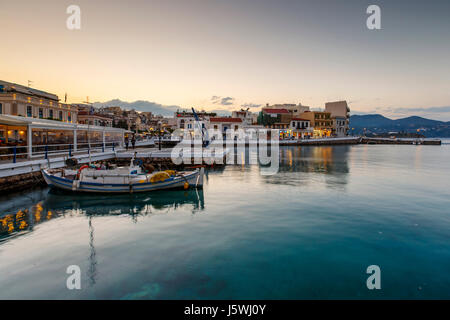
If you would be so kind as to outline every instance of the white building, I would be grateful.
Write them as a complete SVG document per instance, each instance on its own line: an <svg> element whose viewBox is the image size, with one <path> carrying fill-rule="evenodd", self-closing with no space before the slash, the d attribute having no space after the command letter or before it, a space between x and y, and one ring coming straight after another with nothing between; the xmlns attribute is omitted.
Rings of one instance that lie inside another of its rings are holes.
<svg viewBox="0 0 450 320"><path fill-rule="evenodd" d="M344 117L338 117L340 116L333 118L333 135L337 137L344 137L347 135L348 129L348 123L346 118Z"/></svg>
<svg viewBox="0 0 450 320"><path fill-rule="evenodd" d="M291 122L290 123L291 136L292 136L297 139L302 139L306 137L307 136L312 136L313 134L313 129L310 124L310 120L301 118L292 118Z"/></svg>
<svg viewBox="0 0 450 320"><path fill-rule="evenodd" d="M250 111L241 109L240 111L233 111L232 114L232 118L239 118L241 119L244 126L250 126L257 122L257 114L254 114Z"/></svg>
<svg viewBox="0 0 450 320"><path fill-rule="evenodd" d="M210 120L210 124L209 129L219 130L225 138L227 131L231 129L232 130L237 131L244 128L243 123L241 118L223 117L216 117L208 119Z"/></svg>

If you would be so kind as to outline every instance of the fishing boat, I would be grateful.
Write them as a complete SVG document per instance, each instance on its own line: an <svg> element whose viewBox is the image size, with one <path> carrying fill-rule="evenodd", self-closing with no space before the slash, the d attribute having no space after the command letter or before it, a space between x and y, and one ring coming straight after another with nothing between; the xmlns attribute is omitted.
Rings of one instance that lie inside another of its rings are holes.
<svg viewBox="0 0 450 320"><path fill-rule="evenodd" d="M203 184L204 169L203 167L195 169L195 171L177 172L173 170L159 171L151 174L143 172L140 166L134 164L133 158L129 167L121 167L109 170L101 170L85 165L77 170L69 169L42 169L43 176L47 184L52 187L69 191L78 192L107 193L129 193L146 192L160 190L175 189L202 188Z"/></svg>

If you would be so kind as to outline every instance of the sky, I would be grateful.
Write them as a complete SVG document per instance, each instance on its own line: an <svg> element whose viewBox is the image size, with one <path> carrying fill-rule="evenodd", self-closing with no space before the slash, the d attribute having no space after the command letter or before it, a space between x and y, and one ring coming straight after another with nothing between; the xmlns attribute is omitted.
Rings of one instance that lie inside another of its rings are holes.
<svg viewBox="0 0 450 320"><path fill-rule="evenodd" d="M411 115L420 115L439 120L450 120L450 0L419 1L415 0L378 1L374 0L243 0L70 0L10 1L0 0L0 27L2 31L0 51L0 79L25 85L32 79L32 87L58 94L62 99L67 91L69 102L100 101L119 99L126 101L146 100L165 105L231 110L243 107L257 108L268 103L299 103L321 109L327 101L347 100L353 113L380 113L395 118ZM81 10L81 30L69 30L66 26L67 6L77 4ZM381 8L381 30L368 30L366 8L373 3Z"/></svg>

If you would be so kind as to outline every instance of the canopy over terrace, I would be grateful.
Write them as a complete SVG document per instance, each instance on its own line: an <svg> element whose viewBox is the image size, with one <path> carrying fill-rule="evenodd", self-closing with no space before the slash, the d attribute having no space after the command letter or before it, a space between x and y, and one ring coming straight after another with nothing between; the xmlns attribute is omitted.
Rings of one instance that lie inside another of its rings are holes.
<svg viewBox="0 0 450 320"><path fill-rule="evenodd" d="M117 128L95 126L42 119L33 118L9 115L0 115L0 149L11 149L11 147L16 147L21 146L24 152L26 147L26 154L29 159L39 149L51 147L53 151L71 150L76 151L82 149L90 149L93 145L101 146L110 145L123 146L124 135L127 131L123 129Z"/></svg>

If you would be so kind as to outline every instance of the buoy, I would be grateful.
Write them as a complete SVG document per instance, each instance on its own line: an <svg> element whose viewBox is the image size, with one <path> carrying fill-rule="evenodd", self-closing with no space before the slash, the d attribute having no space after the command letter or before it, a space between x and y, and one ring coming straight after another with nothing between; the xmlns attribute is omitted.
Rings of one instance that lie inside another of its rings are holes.
<svg viewBox="0 0 450 320"><path fill-rule="evenodd" d="M87 165L83 165L82 167L78 169L76 177L77 179L78 180L80 176L82 170L87 169L85 168L89 168L89 166Z"/></svg>
<svg viewBox="0 0 450 320"><path fill-rule="evenodd" d="M184 188L185 190L189 188L189 183L187 182L184 183Z"/></svg>

